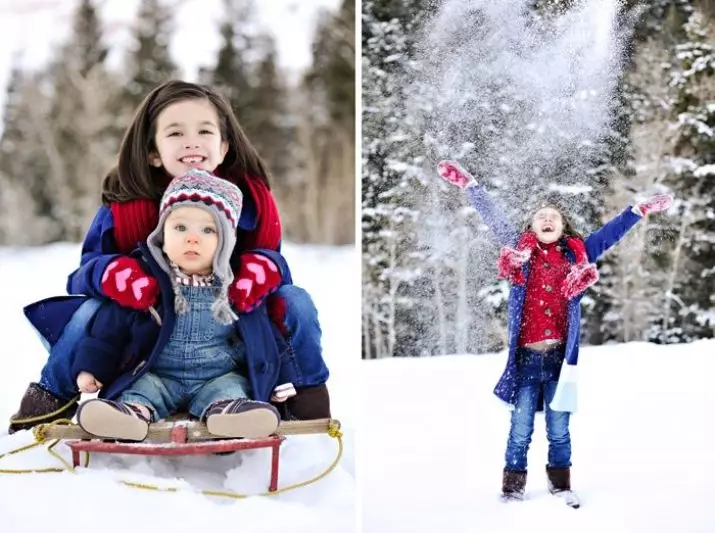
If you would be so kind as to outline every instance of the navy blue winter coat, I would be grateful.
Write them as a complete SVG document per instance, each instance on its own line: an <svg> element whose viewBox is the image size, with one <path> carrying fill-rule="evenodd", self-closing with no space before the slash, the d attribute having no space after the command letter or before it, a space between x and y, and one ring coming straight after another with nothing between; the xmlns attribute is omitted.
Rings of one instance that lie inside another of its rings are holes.
<svg viewBox="0 0 715 533"><path fill-rule="evenodd" d="M550 406L555 411L575 412L577 408L576 383L576 368L580 344L581 294L568 301L567 334L565 349L565 358L554 399ZM519 336L522 322L522 314L526 291L526 282L522 285L511 285L508 301L508 323L509 351L506 367L494 390L496 396L511 406L515 406L517 393L517 353ZM493 202L485 188L481 186L467 188L468 201L476 209L502 246L516 246L520 235ZM589 262L594 262L607 250L619 241L635 224L641 220L641 216L631 211L633 207L629 206L618 215L584 239ZM565 246L565 254L571 263L576 262L573 253ZM524 280L528 279L529 262L523 266Z"/></svg>
<svg viewBox="0 0 715 533"><path fill-rule="evenodd" d="M108 399L116 398L151 368L153 362L167 344L174 327L175 315L173 307L174 293L168 275L162 270L143 243L134 255L143 262L147 272L159 281L161 300L156 306L161 318L161 326L146 312L124 308L104 298L87 325L87 330L62 365L67 365L75 379L78 372L84 370L94 374L104 386L98 396ZM251 312L240 314L234 325L245 345L247 357L247 373L255 400L268 401L276 385L290 380L289 365L283 365L283 356L287 356L287 344L268 317L265 302ZM63 296L46 299L29 305L24 309L27 318L50 346L55 344L74 313L91 296ZM279 253L280 258L279 268L286 264ZM93 272L89 270L83 273L91 278Z"/></svg>

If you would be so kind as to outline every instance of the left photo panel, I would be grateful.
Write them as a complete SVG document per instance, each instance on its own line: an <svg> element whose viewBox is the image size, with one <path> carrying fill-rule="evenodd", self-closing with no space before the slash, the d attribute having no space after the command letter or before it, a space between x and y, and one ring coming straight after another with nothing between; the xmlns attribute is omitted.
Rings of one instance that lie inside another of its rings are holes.
<svg viewBox="0 0 715 533"><path fill-rule="evenodd" d="M240 527L244 531L358 532L356 467L357 387L354 377L360 358L360 271L356 232L356 13L354 0L102 0L25 1L0 0L0 278L6 281L0 305L3 370L0 374L0 530L15 533L38 531L33 518L39 501L47 515L74 517L54 522L54 532L75 531L77 518L118 532L137 527L190 532Z"/></svg>

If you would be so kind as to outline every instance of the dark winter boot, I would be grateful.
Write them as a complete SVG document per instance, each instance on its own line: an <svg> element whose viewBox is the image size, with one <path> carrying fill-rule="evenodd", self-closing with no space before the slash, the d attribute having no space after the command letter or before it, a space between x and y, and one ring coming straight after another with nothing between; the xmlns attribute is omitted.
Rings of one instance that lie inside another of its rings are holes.
<svg viewBox="0 0 715 533"><path fill-rule="evenodd" d="M556 468L547 466L546 469L547 474L549 491L553 494L564 491L571 491L570 474L570 467L564 467Z"/></svg>
<svg viewBox="0 0 715 533"><path fill-rule="evenodd" d="M77 407L76 399L68 401L58 398L35 383L30 383L21 400L19 410L10 417L9 434L22 430L29 429L39 424L51 422L60 419L71 419L75 414Z"/></svg>
<svg viewBox="0 0 715 533"><path fill-rule="evenodd" d="M322 384L317 386L311 387L297 388L297 394L286 401L290 418L300 420L313 420L318 419L331 418L330 403L330 399L328 390L326 384Z"/></svg>
<svg viewBox="0 0 715 533"><path fill-rule="evenodd" d="M502 500L506 501L519 500L523 500L524 496L527 476L527 471L512 471L504 469L503 473L502 496Z"/></svg>
<svg viewBox="0 0 715 533"><path fill-rule="evenodd" d="M95 436L102 438L142 442L147 436L150 422L144 415L139 408L131 404L120 403L102 399L92 399L83 403L79 408L77 414L78 423L83 430Z"/></svg>
<svg viewBox="0 0 715 533"><path fill-rule="evenodd" d="M214 435L235 438L245 438L254 439L267 437L275 433L280 422L280 415L277 409L269 403L242 398L233 400L223 400L215 402L208 407L204 416L208 431Z"/></svg>
<svg viewBox="0 0 715 533"><path fill-rule="evenodd" d="M580 508L580 500L577 494L571 490L570 471L569 467L554 468L547 465L546 469L548 481L548 486L550 493L562 499L570 507L576 509Z"/></svg>

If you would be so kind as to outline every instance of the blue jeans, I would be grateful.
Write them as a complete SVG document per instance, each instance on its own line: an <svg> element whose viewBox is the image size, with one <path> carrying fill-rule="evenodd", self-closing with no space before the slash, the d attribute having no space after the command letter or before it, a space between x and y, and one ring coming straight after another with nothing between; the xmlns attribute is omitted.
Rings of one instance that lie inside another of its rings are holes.
<svg viewBox="0 0 715 533"><path fill-rule="evenodd" d="M171 336L164 349L151 364L150 370L120 395L117 401L145 405L152 414L152 421L162 419L185 409L192 415L201 418L208 407L215 401L248 398L250 389L248 379L237 371L246 365L246 351L242 340L236 336L234 324L223 325L217 322L213 316L211 307L214 300L213 288L181 286L181 290L189 305L189 311L177 315Z"/></svg>
<svg viewBox="0 0 715 533"><path fill-rule="evenodd" d="M533 432L535 416L540 399L543 399L545 413L547 437L549 443L548 454L548 467L571 467L571 446L569 430L569 412L554 412L549 406L554 396L563 360L563 350L559 349L544 353L520 348L517 354L518 368L517 382L518 386L516 403L511 418L511 426L505 456L506 470L527 471L527 454Z"/></svg>
<svg viewBox="0 0 715 533"><path fill-rule="evenodd" d="M329 372L322 355L321 337L322 333L318 318L317 310L309 294L303 289L294 285L283 285L274 294L284 299L286 303L286 312L284 322L285 328L288 332L288 353L281 376L281 382L291 382L297 387L308 387L323 384L328 380Z"/></svg>

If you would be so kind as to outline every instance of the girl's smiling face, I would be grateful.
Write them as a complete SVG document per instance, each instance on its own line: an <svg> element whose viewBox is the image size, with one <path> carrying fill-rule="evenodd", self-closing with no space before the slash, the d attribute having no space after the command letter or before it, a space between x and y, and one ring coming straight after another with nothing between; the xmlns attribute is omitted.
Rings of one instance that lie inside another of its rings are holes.
<svg viewBox="0 0 715 533"><path fill-rule="evenodd" d="M531 227L540 242L547 244L557 241L563 235L564 225L563 218L559 211L551 207L544 207L536 212L532 218Z"/></svg>
<svg viewBox="0 0 715 533"><path fill-rule="evenodd" d="M228 149L227 141L222 141L218 112L208 99L189 99L175 102L159 113L154 140L157 151L150 156L150 164L159 167L163 166L167 173L174 177L181 175L191 169L196 168L212 172L222 163Z"/></svg>

